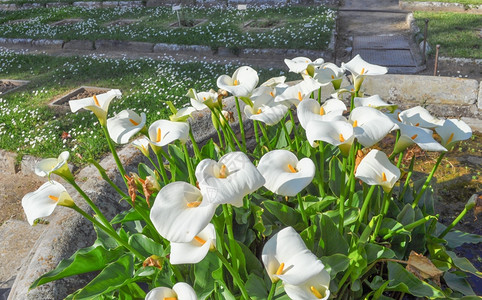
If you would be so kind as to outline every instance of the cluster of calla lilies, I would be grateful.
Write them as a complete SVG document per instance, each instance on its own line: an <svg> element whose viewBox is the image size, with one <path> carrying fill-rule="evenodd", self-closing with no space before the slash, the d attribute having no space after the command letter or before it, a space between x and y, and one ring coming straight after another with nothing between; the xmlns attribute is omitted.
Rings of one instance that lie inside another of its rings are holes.
<svg viewBox="0 0 482 300"><path fill-rule="evenodd" d="M290 71L302 75L299 82L285 82L285 77L272 78L259 86L257 71L247 66L239 67L232 76L222 75L217 80L218 91L198 92L192 88L187 94L192 106L179 109L168 103L172 113L169 120L157 120L147 127L145 113L140 115L129 109L107 119L109 103L122 93L118 90L69 102L72 112L82 109L91 110L98 118L126 186L126 191L116 186L97 163L93 162L101 174L132 206L146 226L159 235L156 239L171 250L161 259L162 253L154 253L148 258L122 238L93 202L76 183L67 165L69 153L64 151L59 157L43 160L36 166L36 173L41 176L58 175L75 187L93 210L96 217L91 216L76 205L62 184L50 179L36 191L25 195L22 202L29 223L51 214L57 205L73 208L108 234L145 265L168 265L178 281L171 287L154 287L144 299L198 299L192 285L194 279L185 280L186 276L177 266L198 264L212 251L230 275L232 283L222 283L223 288L230 287L234 296L249 300L251 296L240 271L240 253L236 250L234 215L236 210L256 206L252 195L258 193L270 199L286 203L287 209L299 211L304 227L280 226L287 223L281 218L271 226L272 231L257 231L263 251L259 255L272 285L266 292L267 300L282 292L292 299L321 299L349 297L345 286L354 282L347 279L354 270L356 262L349 261L344 276L333 285L334 275L328 272L333 266L326 266L308 245L320 244L315 216L323 211L310 213L305 210L315 203L304 203L311 192L321 203L329 194L337 199L324 207L332 207L337 216L332 220L341 236L349 234L366 238L366 243L386 243L395 233L381 230L396 197L401 200L406 192L412 170L408 174L397 195L393 191L401 176L400 161L405 150L415 144L423 150L442 152L436 164L420 190L412 195L411 209L419 209L419 202L444 154L457 142L471 137L471 129L462 121L454 119L439 120L420 106L401 111L378 96L362 97L361 87L365 76L386 74L387 68L371 64L356 56L350 62L337 66L322 59L311 60L304 57L284 60ZM219 139L213 143L219 160L214 160L199 149L188 121L192 113L199 110L209 110ZM139 131L143 136L131 142L150 160L154 170L145 176L125 172L112 143L127 144ZM248 149L243 122L239 122L240 136L232 128L233 113L225 111L223 100L228 94L234 95L238 119L243 119L242 104L244 102L244 118L253 120L256 149ZM397 134L391 155L373 148L390 133ZM187 174L183 174L168 147L177 144L183 151ZM409 230L434 220L432 215L407 225L404 229ZM321 100L321 89L333 87L332 99ZM347 224L346 210L355 208L357 216ZM352 86L342 86L347 70L351 75ZM383 201L371 199L379 185ZM353 200L361 187L363 199ZM348 94L350 105L347 109L344 99ZM190 138L193 157L186 144ZM157 158L157 163L152 160L150 148ZM223 216L223 222L216 223L217 216ZM328 161L334 171L326 170ZM433 129L440 138L435 140ZM155 201L148 200L155 194ZM283 289L276 285L281 281ZM137 191L142 190L143 198Z"/></svg>

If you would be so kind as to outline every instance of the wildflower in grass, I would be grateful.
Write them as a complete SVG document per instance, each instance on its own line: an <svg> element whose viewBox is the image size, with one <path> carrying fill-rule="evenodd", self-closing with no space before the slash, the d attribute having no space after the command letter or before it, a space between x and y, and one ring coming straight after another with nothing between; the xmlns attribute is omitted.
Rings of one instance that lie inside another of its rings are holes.
<svg viewBox="0 0 482 300"><path fill-rule="evenodd" d="M151 124L148 130L149 139L150 143L154 148L158 147L162 147L171 143L179 139L182 143L185 143L189 136L189 124L186 122L176 122L165 120L158 120Z"/></svg>
<svg viewBox="0 0 482 300"><path fill-rule="evenodd" d="M387 156L384 152L374 149L369 152L361 161L356 170L355 177L361 180L369 185L381 185L385 192L389 192L393 187L400 177L401 173L399 169L394 165L390 162Z"/></svg>
<svg viewBox="0 0 482 300"><path fill-rule="evenodd" d="M248 97L258 84L259 78L257 72L252 68L248 66L244 66L237 69L234 73L232 77L225 75L221 75L217 80L217 86L222 89L227 91L233 95L239 97Z"/></svg>
<svg viewBox="0 0 482 300"><path fill-rule="evenodd" d="M141 151L141 152L144 156L149 157L149 148L150 142L148 138L147 137L143 137L136 140L132 141L132 145Z"/></svg>
<svg viewBox="0 0 482 300"><path fill-rule="evenodd" d="M309 98L314 91L318 90L321 86L317 81L310 77L308 77L303 80L295 85L289 86L285 84L276 86L276 93L275 102L289 102L297 106L303 100Z"/></svg>
<svg viewBox="0 0 482 300"><path fill-rule="evenodd" d="M249 119L260 121L270 126L277 124L283 117L288 111L288 107L282 104L274 102L274 96L273 89L267 86L261 86L253 91L251 98L250 97L252 105L247 105L243 108L246 115Z"/></svg>
<svg viewBox="0 0 482 300"><path fill-rule="evenodd" d="M68 166L67 162L71 154L67 151L63 151L57 158L50 158L44 159L37 163L34 171L36 175L43 177L48 176L49 179L51 173L55 174L60 176L66 179L73 179L73 176Z"/></svg>
<svg viewBox="0 0 482 300"><path fill-rule="evenodd" d="M112 140L119 144L125 144L129 142L129 139L144 128L146 121L146 117L145 113L138 114L131 110L123 110L115 116L111 118L107 119L107 127L110 136Z"/></svg>
<svg viewBox="0 0 482 300"><path fill-rule="evenodd" d="M72 112L76 112L82 108L93 111L99 120L99 122L102 126L106 125L107 114L110 102L116 97L120 97L122 95L121 91L117 89L113 89L105 93L86 98L81 99L77 100L70 100L69 105Z"/></svg>
<svg viewBox="0 0 482 300"><path fill-rule="evenodd" d="M184 243L171 242L170 247L171 245L170 261L172 265L181 264L195 264L201 261L207 254L210 250L214 250L216 243L216 234L215 230L214 225L210 223L200 232L194 237L192 241Z"/></svg>
<svg viewBox="0 0 482 300"><path fill-rule="evenodd" d="M165 287L158 287L153 289L146 295L145 300L198 300L197 296L193 288L188 284L183 282L179 282L174 285L172 289Z"/></svg>
<svg viewBox="0 0 482 300"><path fill-rule="evenodd" d="M51 215L57 205L72 207L75 205L72 199L62 184L52 180L53 181L48 181L41 186L36 191L26 194L22 199L22 206L25 212L29 224L33 225L35 220L39 218Z"/></svg>
<svg viewBox="0 0 482 300"><path fill-rule="evenodd" d="M387 134L396 128L396 127L389 117L375 108L362 106L363 107L358 107L351 111L349 118L349 120L354 128L354 134L359 143L366 147L370 147L374 145L384 138Z"/></svg>
<svg viewBox="0 0 482 300"><path fill-rule="evenodd" d="M322 120L326 121L337 120L346 120L341 114L347 109L345 104L341 101L337 99L330 99L326 101L321 106L316 100L310 99L306 99L299 104L297 108L297 115L301 126L305 129L308 123L312 120Z"/></svg>
<svg viewBox="0 0 482 300"><path fill-rule="evenodd" d="M472 130L464 121L456 119L448 119L443 121L442 126L434 128L435 130L442 140L442 144L447 150L451 150L454 146L456 142L469 139L472 135Z"/></svg>
<svg viewBox="0 0 482 300"><path fill-rule="evenodd" d="M437 142L433 137L433 132L432 130L414 126L406 125L402 123L399 123L398 126L400 130L400 136L398 140L395 144L393 152L395 153L399 153L404 150L411 145L416 144L422 149L426 151L434 151L436 152L447 151L447 149Z"/></svg>
<svg viewBox="0 0 482 300"><path fill-rule="evenodd" d="M310 184L314 177L315 173L315 166L313 162L310 158L304 158L300 160L291 152L287 150L273 150L262 156L258 164L258 169L266 181L264 185L266 188L274 193L284 196L295 196L303 189Z"/></svg>
<svg viewBox="0 0 482 300"><path fill-rule="evenodd" d="M389 110L391 114L392 113L397 109L398 105L386 103L387 102L383 101L379 95L372 95L374 96L366 97L355 97L354 99L354 103L355 107L359 107L364 106L372 107L377 109L381 109L385 108Z"/></svg>
<svg viewBox="0 0 482 300"><path fill-rule="evenodd" d="M349 71L352 75L352 79L355 91L358 92L365 77L367 76L382 75L388 72L387 68L382 66L371 64L363 60L360 55L357 55L347 63L342 63L342 68Z"/></svg>
<svg viewBox="0 0 482 300"><path fill-rule="evenodd" d="M207 225L211 220L215 212L216 206L208 203L199 189L194 186L181 181L168 184L160 190L151 209L150 218L153 224L160 235L171 242L187 243L192 241Z"/></svg>
<svg viewBox="0 0 482 300"><path fill-rule="evenodd" d="M327 85L331 82L335 90L339 89L343 80L344 73L344 69L343 69L332 63L323 63L319 68L315 70L313 78L319 82L323 86Z"/></svg>
<svg viewBox="0 0 482 300"><path fill-rule="evenodd" d="M330 296L329 283L330 285L330 276L328 272L324 269L317 274L310 278L306 281L298 285L284 284L284 289L287 295L293 300L320 300L318 299L327 300Z"/></svg>
<svg viewBox="0 0 482 300"><path fill-rule="evenodd" d="M417 106L412 108L402 111L398 116L401 122L405 124L418 127L429 128L435 128L441 126L444 121L432 116L426 109L420 106Z"/></svg>
<svg viewBox="0 0 482 300"><path fill-rule="evenodd" d="M200 189L206 194L205 200L215 205L228 203L240 208L243 204L243 197L246 195L255 191L264 185L265 180L258 170L249 159L247 155L242 152L231 152L220 158L218 162L211 159L204 159L196 166L195 174L199 184Z"/></svg>
<svg viewBox="0 0 482 300"><path fill-rule="evenodd" d="M318 144L317 141L322 141L339 147L341 151L344 155L348 155L351 146L355 138L352 124L348 123L347 121L343 121L337 120L333 121L311 120L308 124L306 130L307 139L312 147L317 147Z"/></svg>
<svg viewBox="0 0 482 300"><path fill-rule="evenodd" d="M220 107L220 103L218 101L218 93L211 89L210 91L206 92L196 92L196 90L191 88L188 92L187 96L191 99L191 105L197 110L202 110L208 108L208 107L212 109L216 106Z"/></svg>
<svg viewBox="0 0 482 300"><path fill-rule="evenodd" d="M324 270L324 264L309 250L308 250L301 237L292 227L286 227L271 237L264 246L262 252L262 260L266 270L272 282L276 282L281 279L284 284L299 285L304 283Z"/></svg>

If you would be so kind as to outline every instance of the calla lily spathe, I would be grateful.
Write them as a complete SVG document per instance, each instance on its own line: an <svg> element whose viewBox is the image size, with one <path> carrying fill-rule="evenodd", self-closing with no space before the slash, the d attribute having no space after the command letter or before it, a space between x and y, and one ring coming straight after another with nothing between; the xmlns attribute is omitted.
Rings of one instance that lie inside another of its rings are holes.
<svg viewBox="0 0 482 300"><path fill-rule="evenodd" d="M349 119L352 123L354 128L354 133L359 143L366 147L370 147L374 145L384 138L388 133L395 129L395 125L388 116L376 109L370 107L362 106L354 109L351 113Z"/></svg>
<svg viewBox="0 0 482 300"><path fill-rule="evenodd" d="M306 57L296 57L292 59L285 59L284 61L285 63L288 67L290 72L301 74L303 77L312 76L314 75L314 70L324 63L324 59L320 58L319 58L314 61Z"/></svg>
<svg viewBox="0 0 482 300"><path fill-rule="evenodd" d="M315 166L313 162L310 158L304 158L298 161L297 157L292 152L285 150L273 150L262 156L258 164L258 169L266 181L264 186L274 193L284 196L295 196L311 182L315 174Z"/></svg>
<svg viewBox="0 0 482 300"><path fill-rule="evenodd" d="M419 127L428 128L435 128L441 126L444 121L432 116L426 109L420 106L415 107L411 108L401 112L398 116L401 121L405 124Z"/></svg>
<svg viewBox="0 0 482 300"><path fill-rule="evenodd" d="M206 195L205 200L215 205L228 203L240 208L243 204L243 197L246 195L255 191L264 185L265 181L264 177L260 174L258 170L243 152L232 152L225 155L217 162L210 159L204 159L197 165L195 173L197 179L200 187Z"/></svg>
<svg viewBox="0 0 482 300"><path fill-rule="evenodd" d="M181 264L195 264L201 261L207 254L210 250L215 248L216 242L216 234L215 230L214 225L210 223L200 232L196 235L192 241L187 243L183 243L171 242L171 246L170 261L172 265Z"/></svg>
<svg viewBox="0 0 482 300"><path fill-rule="evenodd" d="M148 138L147 137L143 137L136 140L132 141L132 145L141 151L144 156L149 157L149 148L150 142Z"/></svg>
<svg viewBox="0 0 482 300"><path fill-rule="evenodd" d="M186 122L174 122L167 120L158 120L151 124L148 130L149 138L151 145L158 147L162 147L171 143L179 139L182 143L185 143L189 137L189 124Z"/></svg>
<svg viewBox="0 0 482 300"><path fill-rule="evenodd" d="M327 85L331 82L335 90L339 89L343 80L344 70L332 63L323 63L315 72L313 78L319 82L323 86Z"/></svg>
<svg viewBox="0 0 482 300"><path fill-rule="evenodd" d="M269 87L273 88L278 85L281 84L285 83L286 79L286 76L281 76L277 77L273 77L269 79L260 85L263 86Z"/></svg>
<svg viewBox="0 0 482 300"><path fill-rule="evenodd" d="M288 101L297 106L304 99L308 99L311 93L319 89L321 86L317 81L310 77L308 77L293 86L289 86L285 84L276 86L276 93L275 102L284 102Z"/></svg>
<svg viewBox="0 0 482 300"><path fill-rule="evenodd" d="M371 150L362 160L358 166L356 170L355 177L361 180L369 185L381 185L385 192L389 192L393 187L400 177L401 173L399 169L394 165L390 162L388 158L384 152L377 150Z"/></svg>
<svg viewBox="0 0 482 300"><path fill-rule="evenodd" d="M347 109L345 104L341 101L337 99L330 99L326 101L321 106L315 99L306 99L299 104L297 108L297 115L301 126L306 129L308 123L312 120L328 121L335 120L346 120L341 114Z"/></svg>
<svg viewBox="0 0 482 300"><path fill-rule="evenodd" d="M172 289L165 287L158 287L153 289L146 295L145 300L164 300L168 299L187 300L198 300L197 296L193 288L188 284L183 282L179 282L174 285Z"/></svg>
<svg viewBox="0 0 482 300"><path fill-rule="evenodd" d="M211 220L215 212L216 207L205 201L205 198L199 189L185 182L180 181L169 184L163 187L159 192L151 209L150 218L152 222L159 234L171 242L186 243L191 242L207 225Z"/></svg>
<svg viewBox="0 0 482 300"><path fill-rule="evenodd" d="M400 136L398 140L394 146L394 153L398 153L404 150L411 145L416 144L422 149L426 151L433 151L438 152L447 151L447 149L437 142L433 137L433 131L429 129L407 125L399 122L398 126L400 130Z"/></svg>
<svg viewBox="0 0 482 300"><path fill-rule="evenodd" d="M302 283L298 285L284 284L284 289L287 295L293 300L325 300L329 298L330 294L329 286L330 282L330 275L324 268L321 272L308 279L307 281Z"/></svg>
<svg viewBox="0 0 482 300"><path fill-rule="evenodd" d="M221 75L217 80L217 86L221 89L225 90L229 92L233 95L239 97L247 97L254 90L258 83L259 79L256 71L252 68L248 66L244 66L237 69L234 73L232 77L225 75Z"/></svg>
<svg viewBox="0 0 482 300"><path fill-rule="evenodd" d="M107 114L110 103L113 99L122 95L121 91L117 89L113 89L105 93L86 98L81 99L77 100L70 100L69 105L72 112L76 112L82 108L93 111L99 120L99 122L102 126L106 125Z"/></svg>
<svg viewBox="0 0 482 300"><path fill-rule="evenodd" d="M274 235L267 241L262 250L262 260L266 270L271 280L275 282L281 279L284 284L299 285L307 281L314 276L320 273L324 268L323 263L309 250L308 250L301 237L292 227L286 227Z"/></svg>
<svg viewBox="0 0 482 300"><path fill-rule="evenodd" d="M387 102L383 101L379 95L372 95L374 96L366 97L355 97L354 99L354 103L355 107L359 107L366 106L378 109L386 108L387 109L392 113L397 109L398 105L386 103Z"/></svg>
<svg viewBox="0 0 482 300"><path fill-rule="evenodd" d="M65 151L60 154L58 158L49 158L41 160L35 167L34 171L36 175L43 177L48 176L49 179L51 173L58 175L65 179L73 179L73 176L68 166L67 162L70 156L69 151Z"/></svg>
<svg viewBox="0 0 482 300"><path fill-rule="evenodd" d="M30 225L33 225L35 220L39 218L51 215L57 205L71 207L75 204L72 199L62 184L52 180L53 181L48 181L41 186L36 191L26 194L22 199L22 206L27 217L27 220Z"/></svg>
<svg viewBox="0 0 482 300"><path fill-rule="evenodd" d="M381 75L388 73L388 68L382 66L371 64L362 59L359 54L352 59L347 63L342 63L342 68L349 71L353 77L353 83L355 91L359 91L363 81L366 76Z"/></svg>
<svg viewBox="0 0 482 300"><path fill-rule="evenodd" d="M348 154L355 137L353 128L352 124L351 124L346 121L334 120L336 121L325 121L313 120L308 123L306 130L307 139L312 147L317 147L319 141L323 141L332 145L338 146L343 154L346 155Z"/></svg>
<svg viewBox="0 0 482 300"><path fill-rule="evenodd" d="M187 96L192 99L191 100L191 105L197 110L202 110L208 108L212 108L218 105L218 93L213 90L211 90L207 92L196 92L196 90L192 89L191 88L188 92Z"/></svg>
<svg viewBox="0 0 482 300"><path fill-rule="evenodd" d="M442 145L448 150L452 149L456 142L469 139L472 135L472 130L464 121L456 119L448 119L443 122L442 126L434 128L435 130L440 136L442 140Z"/></svg>
<svg viewBox="0 0 482 300"><path fill-rule="evenodd" d="M273 95L272 88L267 86L262 86L254 90L251 98L252 106L248 105L244 106L244 111L246 115L249 119L260 121L270 126L272 126L278 123L288 111L288 107L282 104L276 103L275 104Z"/></svg>
<svg viewBox="0 0 482 300"><path fill-rule="evenodd" d="M107 128L110 136L112 140L119 144L125 144L129 142L129 139L144 128L146 121L146 117L145 113L138 114L131 110L124 110L112 118L107 119Z"/></svg>

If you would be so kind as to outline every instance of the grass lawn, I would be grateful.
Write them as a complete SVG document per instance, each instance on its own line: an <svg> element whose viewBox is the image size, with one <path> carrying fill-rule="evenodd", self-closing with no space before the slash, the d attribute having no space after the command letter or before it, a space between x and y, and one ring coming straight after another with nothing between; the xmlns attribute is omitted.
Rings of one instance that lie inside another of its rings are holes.
<svg viewBox="0 0 482 300"><path fill-rule="evenodd" d="M451 57L476 58L482 58L482 38L481 34L482 26L482 16L474 14L439 12L426 12L416 11L414 15L420 28L424 28L424 19L429 19L428 30L428 41L433 48L440 43L440 55Z"/></svg>
<svg viewBox="0 0 482 300"><path fill-rule="evenodd" d="M234 49L247 47L260 48L289 48L322 50L327 48L331 37L335 19L335 11L322 6L310 7L298 7L284 6L282 7L252 7L245 11L239 11L233 8L227 9L219 7L207 8L184 8L181 13L186 24L204 21L196 26L177 28L177 14L169 7L143 8L114 8L94 9L74 7L54 8L39 8L16 11L0 11L0 37L9 37L40 38L69 40L74 39L110 39L182 44L206 45L215 48L222 46ZM82 21L74 24L52 25L57 21L76 18ZM132 19L136 22L122 26L108 24L121 19Z"/></svg>
<svg viewBox="0 0 482 300"><path fill-rule="evenodd" d="M217 90L216 79L223 74L232 74L238 66L187 62L183 63L156 61L150 59L134 60L123 59L119 60L95 57L54 57L39 55L29 55L15 54L10 51L0 51L0 72L2 78L31 80L30 84L19 90L0 97L0 149L15 151L21 155L30 154L41 157L56 157L64 150L70 150L73 162L82 163L76 154L80 154L85 159L91 157L97 158L108 150L102 131L95 116L89 111L75 113L57 114L51 109L46 104L71 90L83 85L122 89L122 99L113 100L109 109L108 118L128 107L138 113L145 112L147 116L147 127L154 121L169 116L166 100L173 101L178 108L190 101L186 95L189 88L195 88L199 91L213 89ZM271 77L280 75L281 70L258 70L261 83ZM61 139L63 132L70 134L71 138ZM293 73L287 75L297 76Z"/></svg>
<svg viewBox="0 0 482 300"><path fill-rule="evenodd" d="M407 1L414 2L436 2L455 3L459 3L465 5L480 5L482 4L480 0L409 0Z"/></svg>

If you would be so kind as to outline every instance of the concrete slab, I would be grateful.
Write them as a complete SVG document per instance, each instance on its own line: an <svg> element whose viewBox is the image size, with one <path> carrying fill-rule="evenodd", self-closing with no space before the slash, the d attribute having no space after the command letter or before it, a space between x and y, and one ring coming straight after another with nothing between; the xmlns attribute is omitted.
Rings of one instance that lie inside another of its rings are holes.
<svg viewBox="0 0 482 300"><path fill-rule="evenodd" d="M68 50L72 49L77 50L93 50L94 48L94 43L93 41L85 40L70 40L72 41L65 42L63 46L63 49L68 49Z"/></svg>
<svg viewBox="0 0 482 300"><path fill-rule="evenodd" d="M127 41L111 40L95 40L95 49L103 51L133 51L143 53L148 53L153 52L154 47L154 43L142 42Z"/></svg>
<svg viewBox="0 0 482 300"><path fill-rule="evenodd" d="M352 55L353 57L358 54L366 61L370 63L384 66L389 67L393 66L402 67L416 67L417 65L415 60L412 55L410 50L406 49L404 50L396 50L390 49L386 50L370 49L354 49Z"/></svg>
<svg viewBox="0 0 482 300"><path fill-rule="evenodd" d="M400 35L378 35L374 36L355 36L353 39L353 48L358 49L410 49L410 45L408 41L404 36Z"/></svg>

